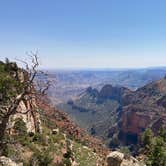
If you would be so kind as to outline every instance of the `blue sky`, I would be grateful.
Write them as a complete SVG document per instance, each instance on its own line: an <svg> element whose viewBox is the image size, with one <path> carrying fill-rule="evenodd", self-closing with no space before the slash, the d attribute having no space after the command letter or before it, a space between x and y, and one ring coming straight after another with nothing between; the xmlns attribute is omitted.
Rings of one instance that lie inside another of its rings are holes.
<svg viewBox="0 0 166 166"><path fill-rule="evenodd" d="M0 0L0 59L4 59L4 57L8 57L12 59L19 58L24 59L26 56L25 52L30 51L34 51L38 49L42 66L46 68L107 68L130 67L166 66L166 0L46 0Z"/></svg>

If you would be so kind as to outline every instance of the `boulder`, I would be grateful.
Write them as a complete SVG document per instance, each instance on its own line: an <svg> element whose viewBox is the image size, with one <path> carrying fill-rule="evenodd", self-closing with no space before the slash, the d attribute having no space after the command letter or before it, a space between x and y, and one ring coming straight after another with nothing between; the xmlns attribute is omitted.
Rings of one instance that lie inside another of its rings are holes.
<svg viewBox="0 0 166 166"><path fill-rule="evenodd" d="M52 134L56 135L57 134L59 133L59 129L57 127L56 129L52 129Z"/></svg>
<svg viewBox="0 0 166 166"><path fill-rule="evenodd" d="M145 164L141 163L136 159L133 157L131 155L129 159L124 159L122 163L121 162L121 166L147 166Z"/></svg>
<svg viewBox="0 0 166 166"><path fill-rule="evenodd" d="M124 154L120 152L116 151L112 152L107 156L107 165L110 166L121 166L121 164L124 158Z"/></svg>
<svg viewBox="0 0 166 166"><path fill-rule="evenodd" d="M22 163L18 164L17 164L9 158L5 157L6 156L1 156L0 159L0 165L3 166L23 166L23 164Z"/></svg>
<svg viewBox="0 0 166 166"><path fill-rule="evenodd" d="M117 151L113 151L115 152L111 152L107 157L107 166L146 166L145 164L140 162L135 158L131 156L127 158L124 157L126 156L122 153Z"/></svg>

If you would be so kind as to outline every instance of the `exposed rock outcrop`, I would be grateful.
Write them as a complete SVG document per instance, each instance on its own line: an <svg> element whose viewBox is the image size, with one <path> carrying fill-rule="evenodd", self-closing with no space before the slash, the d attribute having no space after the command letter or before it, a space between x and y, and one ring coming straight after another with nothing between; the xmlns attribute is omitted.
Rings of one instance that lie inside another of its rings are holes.
<svg viewBox="0 0 166 166"><path fill-rule="evenodd" d="M121 166L122 160L123 162L124 154L116 151L113 152L111 152L107 157L107 162L108 166Z"/></svg>
<svg viewBox="0 0 166 166"><path fill-rule="evenodd" d="M8 126L7 128L9 133L12 134L14 132L13 127L15 123L16 118L17 119L21 119L25 122L27 130L27 132L31 132L35 133L36 132L40 132L42 131L41 126L40 116L38 112L37 111L37 107L35 101L36 100L32 101L26 100L28 101L21 101L17 109L17 113L15 115L11 116L9 121Z"/></svg>
<svg viewBox="0 0 166 166"><path fill-rule="evenodd" d="M0 156L0 166L23 166L23 163L20 163L18 164L11 160L11 159L4 156Z"/></svg>
<svg viewBox="0 0 166 166"><path fill-rule="evenodd" d="M141 164L138 160L133 157L129 156L131 157L126 158L124 154L120 152L116 151L112 152L107 156L107 166L144 166L144 164Z"/></svg>
<svg viewBox="0 0 166 166"><path fill-rule="evenodd" d="M147 127L152 128L152 129L156 135L161 127L162 127L166 128L166 120L165 122L166 114L165 100L166 90L166 82L165 78L160 80L156 82L153 82L143 87L134 92L129 95L124 96L124 100L127 105L123 106L122 112L119 123L119 139L125 144L137 144L140 139L141 134L146 130Z"/></svg>
<svg viewBox="0 0 166 166"><path fill-rule="evenodd" d="M24 121L26 125L27 131L28 132L32 132L34 133L38 131L39 132L41 132L41 126L39 114L37 111L38 109L36 103L35 95L32 93L35 92L34 88L31 88L32 94L29 94L29 93L16 105L18 105L16 109L16 113L12 113L9 117L9 120L7 126L8 133L10 134L14 133L13 127L15 123L16 119L20 119ZM22 84L25 84L30 79L27 71L18 67L16 63L7 61L7 63L2 63L4 70L2 70L0 74L4 75L4 77L9 78L11 78L8 80L9 84L10 82L9 87L5 87L5 91L1 89L0 94L0 105L5 105L6 103L6 108L9 107L6 100L11 99L7 102L11 102L15 100L11 98L14 97L15 99L17 95L17 98L23 92L23 88L21 87L26 86ZM3 87L4 86L3 83L5 81L2 81L1 83ZM9 88L12 91L8 91ZM8 84L7 81L6 84ZM1 118L0 120L1 122Z"/></svg>

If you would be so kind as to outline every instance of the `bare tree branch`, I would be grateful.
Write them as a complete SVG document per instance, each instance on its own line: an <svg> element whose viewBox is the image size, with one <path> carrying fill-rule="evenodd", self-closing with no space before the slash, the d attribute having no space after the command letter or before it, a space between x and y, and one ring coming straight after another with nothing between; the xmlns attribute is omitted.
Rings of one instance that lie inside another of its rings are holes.
<svg viewBox="0 0 166 166"><path fill-rule="evenodd" d="M36 99L39 95L45 95L47 90L48 90L52 83L52 81L47 78L49 76L43 72L38 70L39 63L38 59L38 51L34 52L36 53L31 52L28 55L29 58L30 56L31 62L29 65L28 61L20 60L17 59L17 60L25 65L25 69L22 69L22 72L24 72L23 88L22 88L21 92L16 95L15 97L11 97L7 103L6 101L6 104L2 106L0 106L0 115L2 115L1 118L2 116L0 123L0 142L2 142L3 137L4 137L7 126L8 121L9 123L10 116L15 114L17 113L26 114L30 112L32 112L32 113L34 117L34 113L33 110L29 109L25 112L19 112L17 111L18 107L19 106L21 101L27 101L31 102L31 101ZM44 77L45 80L41 80L37 78L39 76ZM27 78L25 78L26 76L27 74Z"/></svg>

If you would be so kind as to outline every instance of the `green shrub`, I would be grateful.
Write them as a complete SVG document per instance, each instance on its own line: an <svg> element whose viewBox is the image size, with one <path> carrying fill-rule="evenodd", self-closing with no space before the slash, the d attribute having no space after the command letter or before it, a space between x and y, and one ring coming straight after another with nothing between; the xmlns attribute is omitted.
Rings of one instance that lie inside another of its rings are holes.
<svg viewBox="0 0 166 166"><path fill-rule="evenodd" d="M166 148L164 140L160 137L156 137L158 138L155 138L155 142L148 156L148 160L146 162L147 166L166 166Z"/></svg>
<svg viewBox="0 0 166 166"><path fill-rule="evenodd" d="M71 166L71 163L69 158L64 158L62 162L63 164L63 166Z"/></svg>
<svg viewBox="0 0 166 166"><path fill-rule="evenodd" d="M17 118L15 121L14 126L15 131L19 134L17 135L23 136L27 135L27 129L26 124L21 118Z"/></svg>
<svg viewBox="0 0 166 166"><path fill-rule="evenodd" d="M45 145L45 141L46 143L45 139L46 141L46 135L44 134L39 133L35 133L32 139L32 141L38 144L46 146Z"/></svg>
<svg viewBox="0 0 166 166"><path fill-rule="evenodd" d="M23 88L23 83L19 82L21 81L17 79L13 74L14 73L16 73L18 69L17 65L14 63L10 63L8 62L7 64L3 63L0 63L0 94L2 95L2 99L0 100L4 103L3 104L8 102L13 97L14 97L21 92L22 92Z"/></svg>
<svg viewBox="0 0 166 166"><path fill-rule="evenodd" d="M147 129L142 135L142 141L143 145L147 151L148 150L151 148L153 141L152 142L153 138L153 133L151 129Z"/></svg>
<svg viewBox="0 0 166 166"><path fill-rule="evenodd" d="M32 166L36 164L40 166L49 166L51 164L53 159L51 158L49 152L48 152L44 150L41 152L42 151L37 151L34 153L30 162L30 166L31 164Z"/></svg>
<svg viewBox="0 0 166 166"><path fill-rule="evenodd" d="M28 135L30 137L34 137L35 133L33 132L29 132Z"/></svg>
<svg viewBox="0 0 166 166"><path fill-rule="evenodd" d="M166 166L166 131L165 129L161 129L159 132L159 135L154 137L154 136L151 130L149 128L148 130L144 132L143 137L142 135L145 151L146 149L147 158L146 162L147 166Z"/></svg>
<svg viewBox="0 0 166 166"><path fill-rule="evenodd" d="M3 155L7 157L10 157L15 155L16 153L12 146L8 145L5 145L5 149L4 147L2 154Z"/></svg>
<svg viewBox="0 0 166 166"><path fill-rule="evenodd" d="M121 151L124 155L124 157L128 159L129 158L130 158L131 153L128 147L124 146L126 147L121 147L120 149L120 153Z"/></svg>

